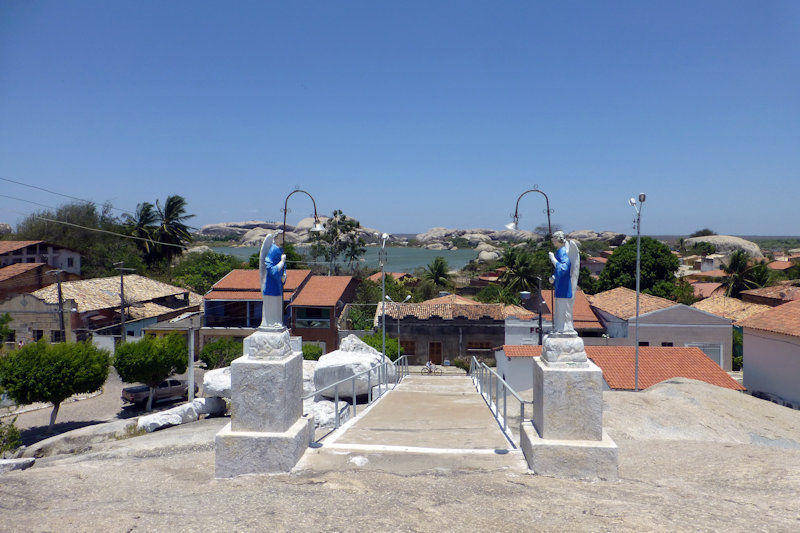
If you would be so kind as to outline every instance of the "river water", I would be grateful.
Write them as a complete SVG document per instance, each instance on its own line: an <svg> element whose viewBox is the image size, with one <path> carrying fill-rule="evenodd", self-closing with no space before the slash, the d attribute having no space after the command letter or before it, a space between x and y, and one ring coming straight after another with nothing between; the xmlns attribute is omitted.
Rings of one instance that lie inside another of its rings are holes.
<svg viewBox="0 0 800 533"><path fill-rule="evenodd" d="M451 271L463 268L471 260L477 258L477 252L472 249L444 250L428 250L423 248L405 247L388 247L387 252L387 261L386 270L396 272L410 272L419 267L424 267L432 261L435 257L440 256L446 260ZM229 254L246 261L252 254L258 252L258 247L211 247L215 252ZM378 247L372 246L367 248L361 264L365 266L378 268ZM304 248L299 248L298 251L304 252Z"/></svg>

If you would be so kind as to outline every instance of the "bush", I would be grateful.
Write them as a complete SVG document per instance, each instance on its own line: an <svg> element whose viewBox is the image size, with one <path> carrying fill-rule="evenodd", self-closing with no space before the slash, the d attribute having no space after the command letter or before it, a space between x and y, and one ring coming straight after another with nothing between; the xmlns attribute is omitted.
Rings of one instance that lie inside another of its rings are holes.
<svg viewBox="0 0 800 533"><path fill-rule="evenodd" d="M243 264L239 259L230 255L212 252L190 253L182 257L177 265L173 268L170 282L188 288L200 294L206 293L211 287L215 283L234 269L242 268Z"/></svg>
<svg viewBox="0 0 800 533"><path fill-rule="evenodd" d="M243 355L243 343L241 339L236 339L228 337L224 337L217 340L205 344L199 355L200 360L204 362L208 370L229 366L233 360Z"/></svg>
<svg viewBox="0 0 800 533"><path fill-rule="evenodd" d="M390 360L395 361L402 353L402 349L397 340L386 336L386 355ZM376 333L374 334L365 336L360 339L366 343L379 351L382 351L382 333Z"/></svg>
<svg viewBox="0 0 800 533"><path fill-rule="evenodd" d="M101 388L108 376L109 364L109 353L86 342L49 344L42 340L29 344L0 359L0 384L17 404L28 404L36 402L48 402L54 404L48 430L52 430L61 402L75 394L93 392Z"/></svg>
<svg viewBox="0 0 800 533"><path fill-rule="evenodd" d="M188 351L187 342L184 336L177 334L172 334L162 337L155 337L147 336L138 341L125 343L117 347L114 366L122 381L129 383L142 383L151 388L147 404L148 412L152 407L152 403L155 387L171 375L185 372L188 365Z"/></svg>
<svg viewBox="0 0 800 533"><path fill-rule="evenodd" d="M317 345L310 344L306 344L302 346L303 359L308 360L312 360L316 361L323 355L323 351L321 347Z"/></svg>
<svg viewBox="0 0 800 533"><path fill-rule="evenodd" d="M0 456L7 451L13 451L19 447L22 443L20 433L14 424L18 418L16 417L8 423L5 423L0 419Z"/></svg>

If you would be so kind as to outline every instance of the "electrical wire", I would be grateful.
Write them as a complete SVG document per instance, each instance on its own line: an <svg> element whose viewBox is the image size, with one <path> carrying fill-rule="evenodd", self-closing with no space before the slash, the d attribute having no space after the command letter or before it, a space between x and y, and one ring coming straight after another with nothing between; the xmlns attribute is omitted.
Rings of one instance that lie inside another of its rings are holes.
<svg viewBox="0 0 800 533"><path fill-rule="evenodd" d="M0 180L35 189L56 195L91 204L97 204L97 202L73 196L55 191L39 186L30 184L4 177L0 177ZM132 215L136 215L133 212L107 204L112 209Z"/></svg>

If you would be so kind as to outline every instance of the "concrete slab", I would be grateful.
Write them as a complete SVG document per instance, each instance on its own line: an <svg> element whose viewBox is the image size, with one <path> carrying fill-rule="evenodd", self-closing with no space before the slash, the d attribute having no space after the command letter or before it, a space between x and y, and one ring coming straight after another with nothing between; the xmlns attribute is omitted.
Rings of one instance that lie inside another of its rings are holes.
<svg viewBox="0 0 800 533"><path fill-rule="evenodd" d="M562 440L541 438L531 422L523 422L521 430L521 446L529 468L538 475L583 480L595 480L616 481L618 477L618 447L604 430L601 440Z"/></svg>

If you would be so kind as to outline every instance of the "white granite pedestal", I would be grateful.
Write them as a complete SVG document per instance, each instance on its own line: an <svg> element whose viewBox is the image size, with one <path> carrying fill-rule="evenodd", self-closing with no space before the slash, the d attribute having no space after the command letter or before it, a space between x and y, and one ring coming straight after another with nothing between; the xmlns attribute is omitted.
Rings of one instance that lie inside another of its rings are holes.
<svg viewBox="0 0 800 533"><path fill-rule="evenodd" d="M618 447L602 428L603 384L602 370L586 358L582 340L575 334L556 334L545 339L541 359L534 359L533 373L534 393L533 420L523 422L521 426L521 446L529 468L537 474L588 480L595 479L617 480Z"/></svg>
<svg viewBox="0 0 800 533"><path fill-rule="evenodd" d="M286 472L293 468L306 449L313 435L313 419L302 415L302 355L291 350L287 329L260 329L244 341L244 356L231 362L231 423L225 426L215 437L215 477L227 478L245 474Z"/></svg>

